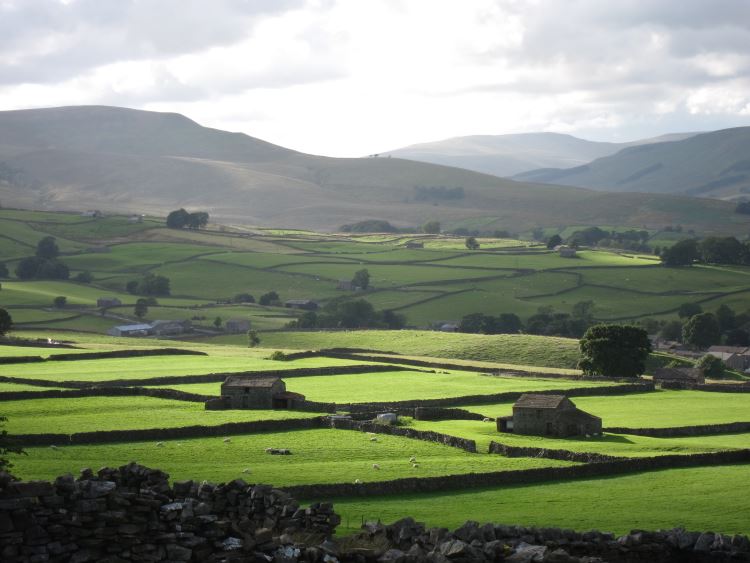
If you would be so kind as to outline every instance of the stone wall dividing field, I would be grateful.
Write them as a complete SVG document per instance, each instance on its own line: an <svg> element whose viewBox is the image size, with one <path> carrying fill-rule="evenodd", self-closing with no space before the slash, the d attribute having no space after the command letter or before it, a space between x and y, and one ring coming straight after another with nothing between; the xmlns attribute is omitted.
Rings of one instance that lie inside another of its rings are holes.
<svg viewBox="0 0 750 563"><path fill-rule="evenodd" d="M524 392L504 392L502 393L464 396L449 398L361 403L356 403L344 405L338 405L339 409L354 412L363 411L403 409L408 408L439 407L467 406L499 403L504 402L513 402L521 396ZM535 394L558 394L570 397L591 396L609 396L653 392L655 388L653 383L644 382L600 387L583 387L579 388L544 390L534 391Z"/></svg>
<svg viewBox="0 0 750 563"><path fill-rule="evenodd" d="M40 356L9 356L7 357L0 357L0 365L14 364L35 363L43 362L46 360Z"/></svg>
<svg viewBox="0 0 750 563"><path fill-rule="evenodd" d="M96 397L144 396L192 402L204 402L214 397L170 389L135 387L111 387L105 388L94 387L79 389L53 389L42 391L8 391L0 392L0 401L9 401L48 398L73 398Z"/></svg>
<svg viewBox="0 0 750 563"><path fill-rule="evenodd" d="M477 453L476 442L472 440L457 437L431 431L424 431L411 428L384 424L380 424L368 421L361 421L339 418L330 418L330 426L337 429L356 430L363 432L385 434L404 437L431 442L437 443L457 448L473 453Z"/></svg>
<svg viewBox="0 0 750 563"><path fill-rule="evenodd" d="M239 480L220 485L190 481L176 483L170 488L167 474L131 463L118 469L104 468L96 475L85 469L77 481L70 475L57 478L54 482L3 483L0 489L0 559L7 563L123 561L221 561L242 555L242 561L269 561L295 543L293 538L304 534L317 543L331 535L340 521L330 504L315 504L305 509L286 493L266 485L251 485Z"/></svg>
<svg viewBox="0 0 750 563"><path fill-rule="evenodd" d="M718 434L725 434L750 432L750 422L732 422L730 423L676 427L654 428L642 428L612 427L604 428L605 432L616 434L627 434L662 438L679 437L702 436Z"/></svg>
<svg viewBox="0 0 750 563"><path fill-rule="evenodd" d="M47 361L70 361L113 358L127 358L138 357L161 356L183 356L187 355L198 356L207 356L207 352L176 348L158 348L154 349L134 349L107 351L57 354L51 355L47 358Z"/></svg>
<svg viewBox="0 0 750 563"><path fill-rule="evenodd" d="M513 446L491 441L489 447L489 453L502 455L508 457L524 457L550 459L582 463L599 463L619 460L628 458L606 455L593 452L576 452L560 449L552 449L529 447L521 447Z"/></svg>
<svg viewBox="0 0 750 563"><path fill-rule="evenodd" d="M633 458L597 463L590 463L561 467L554 467L452 475L436 477L408 478L377 482L306 485L291 486L283 488L297 498L305 498L328 499L338 497L379 496L420 493L430 493L475 488L522 485L576 479L587 479L666 469L695 467L744 463L750 463L750 449L686 455L670 455L645 458Z"/></svg>

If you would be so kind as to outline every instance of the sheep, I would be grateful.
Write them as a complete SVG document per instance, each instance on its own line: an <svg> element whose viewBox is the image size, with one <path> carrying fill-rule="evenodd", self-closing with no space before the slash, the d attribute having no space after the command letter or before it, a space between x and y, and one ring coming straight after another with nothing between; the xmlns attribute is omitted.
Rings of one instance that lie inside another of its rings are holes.
<svg viewBox="0 0 750 563"><path fill-rule="evenodd" d="M374 436L377 434L373 432L367 432L365 433L369 436Z"/></svg>
<svg viewBox="0 0 750 563"><path fill-rule="evenodd" d="M56 445L50 445L49 447L54 450L57 450L58 449Z"/></svg>
<svg viewBox="0 0 750 563"><path fill-rule="evenodd" d="M380 468L379 464L375 463L373 463L372 466L373 469L377 470L381 469Z"/></svg>
<svg viewBox="0 0 750 563"><path fill-rule="evenodd" d="M156 447L164 447L164 442L157 442L156 445Z"/></svg>
<svg viewBox="0 0 750 563"><path fill-rule="evenodd" d="M224 438L223 441L225 443L229 443L231 442L231 438L227 437L228 438Z"/></svg>
<svg viewBox="0 0 750 563"><path fill-rule="evenodd" d="M374 436L370 438L370 441L373 442L377 442L378 440L378 438Z"/></svg>
<svg viewBox="0 0 750 563"><path fill-rule="evenodd" d="M409 459L410 463L414 463L416 462L416 458L417 457L413 456Z"/></svg>
<svg viewBox="0 0 750 563"><path fill-rule="evenodd" d="M362 481L359 479L355 479L354 484L362 484Z"/></svg>
<svg viewBox="0 0 750 563"><path fill-rule="evenodd" d="M483 417L483 422L487 423L488 422L492 422L492 419L491 418L485 417L484 419Z"/></svg>
<svg viewBox="0 0 750 563"><path fill-rule="evenodd" d="M417 463L412 463L412 467L416 469L417 468L419 468L419 464Z"/></svg>
<svg viewBox="0 0 750 563"><path fill-rule="evenodd" d="M242 473L247 474L251 473L251 472L250 468L246 468L244 469L243 469Z"/></svg>

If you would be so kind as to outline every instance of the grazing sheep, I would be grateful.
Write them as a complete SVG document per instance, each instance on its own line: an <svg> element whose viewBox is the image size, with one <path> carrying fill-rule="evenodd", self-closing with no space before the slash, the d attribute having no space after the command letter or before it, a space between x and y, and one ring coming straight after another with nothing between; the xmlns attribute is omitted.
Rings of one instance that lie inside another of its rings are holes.
<svg viewBox="0 0 750 563"><path fill-rule="evenodd" d="M372 466L373 469L377 470L381 469L380 468L379 464L375 463L373 463Z"/></svg>
<svg viewBox="0 0 750 563"><path fill-rule="evenodd" d="M483 417L483 422L492 422L492 419L490 418L485 417L484 419Z"/></svg>
<svg viewBox="0 0 750 563"><path fill-rule="evenodd" d="M375 436L377 434L373 432L366 432L367 435L371 436Z"/></svg>
<svg viewBox="0 0 750 563"><path fill-rule="evenodd" d="M355 479L354 484L362 484L362 481L359 479Z"/></svg>
<svg viewBox="0 0 750 563"><path fill-rule="evenodd" d="M415 463L416 462L416 458L417 457L413 456L408 460L412 463Z"/></svg>
<svg viewBox="0 0 750 563"><path fill-rule="evenodd" d="M419 464L417 463L412 463L412 467L415 468L419 468Z"/></svg>
<svg viewBox="0 0 750 563"><path fill-rule="evenodd" d="M378 438L374 436L370 438L370 441L373 442L377 442L378 440Z"/></svg>
<svg viewBox="0 0 750 563"><path fill-rule="evenodd" d="M157 442L156 445L158 447L164 447L164 443L162 442Z"/></svg>
<svg viewBox="0 0 750 563"><path fill-rule="evenodd" d="M49 447L54 450L57 450L58 449L56 445L50 445Z"/></svg>
<svg viewBox="0 0 750 563"><path fill-rule="evenodd" d="M242 473L247 474L251 473L251 472L250 468L245 468L242 472Z"/></svg>
<svg viewBox="0 0 750 563"><path fill-rule="evenodd" d="M231 442L231 438L227 437L228 438L224 438L223 441L225 443L229 443Z"/></svg>

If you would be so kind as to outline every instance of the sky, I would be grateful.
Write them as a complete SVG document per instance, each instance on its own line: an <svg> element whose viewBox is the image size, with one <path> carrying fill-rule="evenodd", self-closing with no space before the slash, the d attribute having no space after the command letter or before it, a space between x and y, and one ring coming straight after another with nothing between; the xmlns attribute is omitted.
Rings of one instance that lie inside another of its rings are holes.
<svg viewBox="0 0 750 563"><path fill-rule="evenodd" d="M243 133L301 151L332 156L364 156L413 144L464 135L554 131L596 140L625 141L672 132L699 131L750 125L750 0L0 0L0 110L96 104L181 113L204 125Z"/></svg>

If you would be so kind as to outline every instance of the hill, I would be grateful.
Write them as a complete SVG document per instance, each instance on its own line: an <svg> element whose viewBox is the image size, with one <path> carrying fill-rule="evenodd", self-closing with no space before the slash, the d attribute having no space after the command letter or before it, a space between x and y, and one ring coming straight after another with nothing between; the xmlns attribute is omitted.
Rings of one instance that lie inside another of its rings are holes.
<svg viewBox="0 0 750 563"><path fill-rule="evenodd" d="M42 209L77 210L96 207L108 211L163 214L180 206L208 210L213 218L236 223L331 230L343 224L366 219L387 219L400 226L417 225L434 218L448 225L467 220L479 221L485 227L521 231L541 225L601 224L655 227L677 223L700 232L745 232L749 219L732 214L733 206L722 202L707 203L693 198L596 193L584 189L528 184L460 169L393 158L340 159L303 154L244 135L205 128L181 115L99 106L69 107L0 112L0 200L4 205Z"/></svg>
<svg viewBox="0 0 750 563"><path fill-rule="evenodd" d="M750 127L740 127L702 134L683 140L638 146L625 149L617 153L574 168L537 170L517 175L518 180L541 182L611 191L664 193L723 198L730 198L750 192Z"/></svg>
<svg viewBox="0 0 750 563"><path fill-rule="evenodd" d="M567 168L579 166L601 157L612 155L626 147L684 139L694 133L673 134L626 143L595 142L564 134L543 132L500 135L481 135L458 137L432 142L413 145L384 153L394 157L462 168L503 177L511 177L518 174L540 168Z"/></svg>

